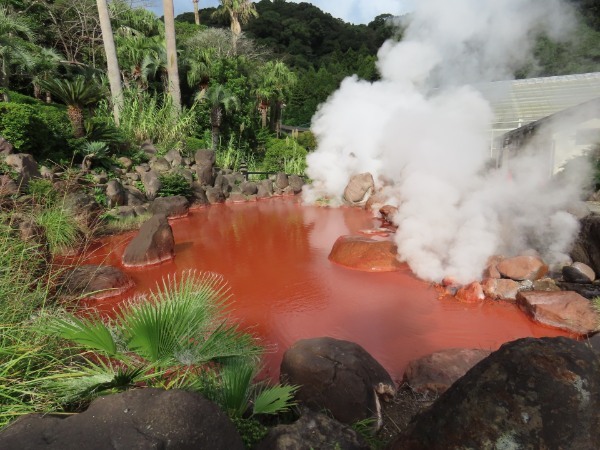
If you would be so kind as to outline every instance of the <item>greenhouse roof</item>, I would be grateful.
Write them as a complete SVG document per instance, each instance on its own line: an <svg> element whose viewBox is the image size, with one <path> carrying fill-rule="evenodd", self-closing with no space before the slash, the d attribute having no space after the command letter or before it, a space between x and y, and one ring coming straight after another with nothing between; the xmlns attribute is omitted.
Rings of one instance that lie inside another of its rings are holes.
<svg viewBox="0 0 600 450"><path fill-rule="evenodd" d="M489 100L496 115L493 128L499 130L511 130L530 123L563 110L600 97L600 72L592 73L494 82L477 85L476 88Z"/></svg>

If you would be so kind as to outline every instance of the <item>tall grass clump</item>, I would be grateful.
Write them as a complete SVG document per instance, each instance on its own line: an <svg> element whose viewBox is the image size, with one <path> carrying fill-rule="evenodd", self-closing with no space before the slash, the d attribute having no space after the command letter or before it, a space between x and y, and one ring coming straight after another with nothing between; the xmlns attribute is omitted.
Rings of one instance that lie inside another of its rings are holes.
<svg viewBox="0 0 600 450"><path fill-rule="evenodd" d="M35 215L36 222L44 229L46 239L50 250L53 255L64 253L69 250L77 247L81 240L81 234L79 225L73 214L70 210L65 208L60 204L53 204Z"/></svg>
<svg viewBox="0 0 600 450"><path fill-rule="evenodd" d="M120 116L119 131L130 141L138 145L147 140L152 141L162 154L175 147L183 151L185 144L185 138L193 135L193 131L197 123L196 111L194 107L185 109L178 115L169 95L155 95L134 89L124 90L124 101ZM112 121L112 111L106 103L95 113L108 121Z"/></svg>
<svg viewBox="0 0 600 450"><path fill-rule="evenodd" d="M0 224L0 429L19 416L33 412L43 412L55 409L56 403L44 387L44 381L55 374L56 369L62 364L63 351L55 339L35 332L34 325L44 313L49 296L50 277L44 257L44 251L41 245L32 241L23 241L16 234L12 216L4 215Z"/></svg>

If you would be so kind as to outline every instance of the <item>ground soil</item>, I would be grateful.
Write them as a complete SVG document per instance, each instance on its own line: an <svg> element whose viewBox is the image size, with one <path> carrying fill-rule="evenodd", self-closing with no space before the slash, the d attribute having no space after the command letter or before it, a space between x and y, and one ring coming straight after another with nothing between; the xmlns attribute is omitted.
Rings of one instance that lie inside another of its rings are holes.
<svg viewBox="0 0 600 450"><path fill-rule="evenodd" d="M436 400L438 396L434 394L423 394L413 391L407 383L399 383L398 392L394 399L389 402L382 402L382 407L383 425L377 436L377 440L382 444L387 444L393 441L406 430L411 420L420 412L428 408Z"/></svg>

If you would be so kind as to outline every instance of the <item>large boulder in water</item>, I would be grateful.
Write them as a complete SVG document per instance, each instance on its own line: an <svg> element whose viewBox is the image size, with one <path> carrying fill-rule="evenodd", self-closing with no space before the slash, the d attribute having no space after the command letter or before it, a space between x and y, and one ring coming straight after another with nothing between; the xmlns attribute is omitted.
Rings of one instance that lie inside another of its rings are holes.
<svg viewBox="0 0 600 450"><path fill-rule="evenodd" d="M426 411L416 417L403 437L399 438L390 448L394 450L513 449L600 449L600 360L596 353L583 343L567 338L520 339L504 345L478 364L454 384Z"/></svg>
<svg viewBox="0 0 600 450"><path fill-rule="evenodd" d="M394 396L396 391L394 383L386 371L366 350L356 343L327 337L300 340L285 352L281 365L281 381L300 386L295 398L310 408L319 411L327 409L333 417L343 423L350 424L363 419L376 418L379 426L381 422L379 396L386 400Z"/></svg>
<svg viewBox="0 0 600 450"><path fill-rule="evenodd" d="M375 272L386 272L399 270L400 263L397 259L397 248L393 242L385 240L377 240L361 236L342 236L336 240L329 255L330 260L344 266L364 271Z"/></svg>
<svg viewBox="0 0 600 450"><path fill-rule="evenodd" d="M133 280L125 273L121 270L115 267L102 265L81 265L71 269L67 270L61 275L60 290L61 297L89 298L98 300L122 294L134 286Z"/></svg>
<svg viewBox="0 0 600 450"><path fill-rule="evenodd" d="M149 388L132 390L119 394L102 397L94 401L85 412L63 418L34 414L23 417L0 433L0 448L8 450L26 449L33 450L126 449L179 449L243 450L244 446L235 426L217 405L196 393L179 390L164 390Z"/></svg>
<svg viewBox="0 0 600 450"><path fill-rule="evenodd" d="M142 225L138 233L125 249L122 259L124 266L141 266L159 263L174 257L174 238L172 230L165 215L163 214L157 214L153 216Z"/></svg>
<svg viewBox="0 0 600 450"><path fill-rule="evenodd" d="M556 291L552 292L538 291L523 292L517 294L516 300L519 307L523 310L534 320L545 325L563 329L581 335L586 335L597 330L599 323L597 314L590 301L579 294L571 291Z"/></svg>

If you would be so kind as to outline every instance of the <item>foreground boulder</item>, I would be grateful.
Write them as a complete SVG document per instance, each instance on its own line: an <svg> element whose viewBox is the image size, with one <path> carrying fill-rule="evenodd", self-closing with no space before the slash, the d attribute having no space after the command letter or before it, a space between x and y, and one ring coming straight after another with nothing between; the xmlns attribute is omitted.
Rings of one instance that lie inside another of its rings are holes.
<svg viewBox="0 0 600 450"><path fill-rule="evenodd" d="M297 421L289 425L279 425L270 430L265 439L257 446L256 450L321 449L326 444L333 448L341 450L369 450L370 448L358 434L355 430L336 421L323 414L306 410Z"/></svg>
<svg viewBox="0 0 600 450"><path fill-rule="evenodd" d="M61 276L60 289L60 293L61 297L74 298L86 298L98 300L122 294L134 286L134 281L126 273L115 267L100 265L81 265L67 271Z"/></svg>
<svg viewBox="0 0 600 450"><path fill-rule="evenodd" d="M596 330L598 326L598 317L590 301L575 292L569 291L541 292L537 291L532 291L528 292L520 292L517 296L517 304L523 310L533 319L542 324L566 330L581 335L586 335Z"/></svg>
<svg viewBox="0 0 600 450"><path fill-rule="evenodd" d="M163 214L155 214L140 227L138 233L125 249L122 259L123 264L128 267L135 266L141 266L159 263L174 257L174 238L172 230L165 215Z"/></svg>
<svg viewBox="0 0 600 450"><path fill-rule="evenodd" d="M454 382L463 376L469 370L483 359L490 355L491 351L479 349L470 349L454 348L439 351L410 362L407 367L404 374L404 381L408 383L413 390L419 393L431 392L440 394L447 390Z"/></svg>
<svg viewBox="0 0 600 450"><path fill-rule="evenodd" d="M396 389L391 377L379 363L358 344L328 337L301 340L297 342L285 352L281 365L281 381L300 386L295 398L310 408L319 411L326 408L333 417L343 423L349 424L368 418L375 418L380 427L381 419L379 396L386 400L395 395Z"/></svg>
<svg viewBox="0 0 600 450"><path fill-rule="evenodd" d="M528 338L508 343L479 363L439 398L430 409L417 416L403 437L399 438L390 448L394 450L443 449L600 449L600 376L600 358L585 344L565 337L536 339Z"/></svg>
<svg viewBox="0 0 600 450"><path fill-rule="evenodd" d="M330 260L344 266L364 271L375 272L386 272L399 270L401 265L397 258L397 248L393 242L386 240L375 240L367 237L359 236L342 236L336 240L329 255Z"/></svg>
<svg viewBox="0 0 600 450"><path fill-rule="evenodd" d="M232 422L215 404L198 394L179 390L164 390L150 388L127 391L123 393L99 398L93 402L86 411L63 419L39 414L25 416L0 433L0 448L7 450L33 450L126 449L218 449L227 450L244 449L242 441Z"/></svg>

